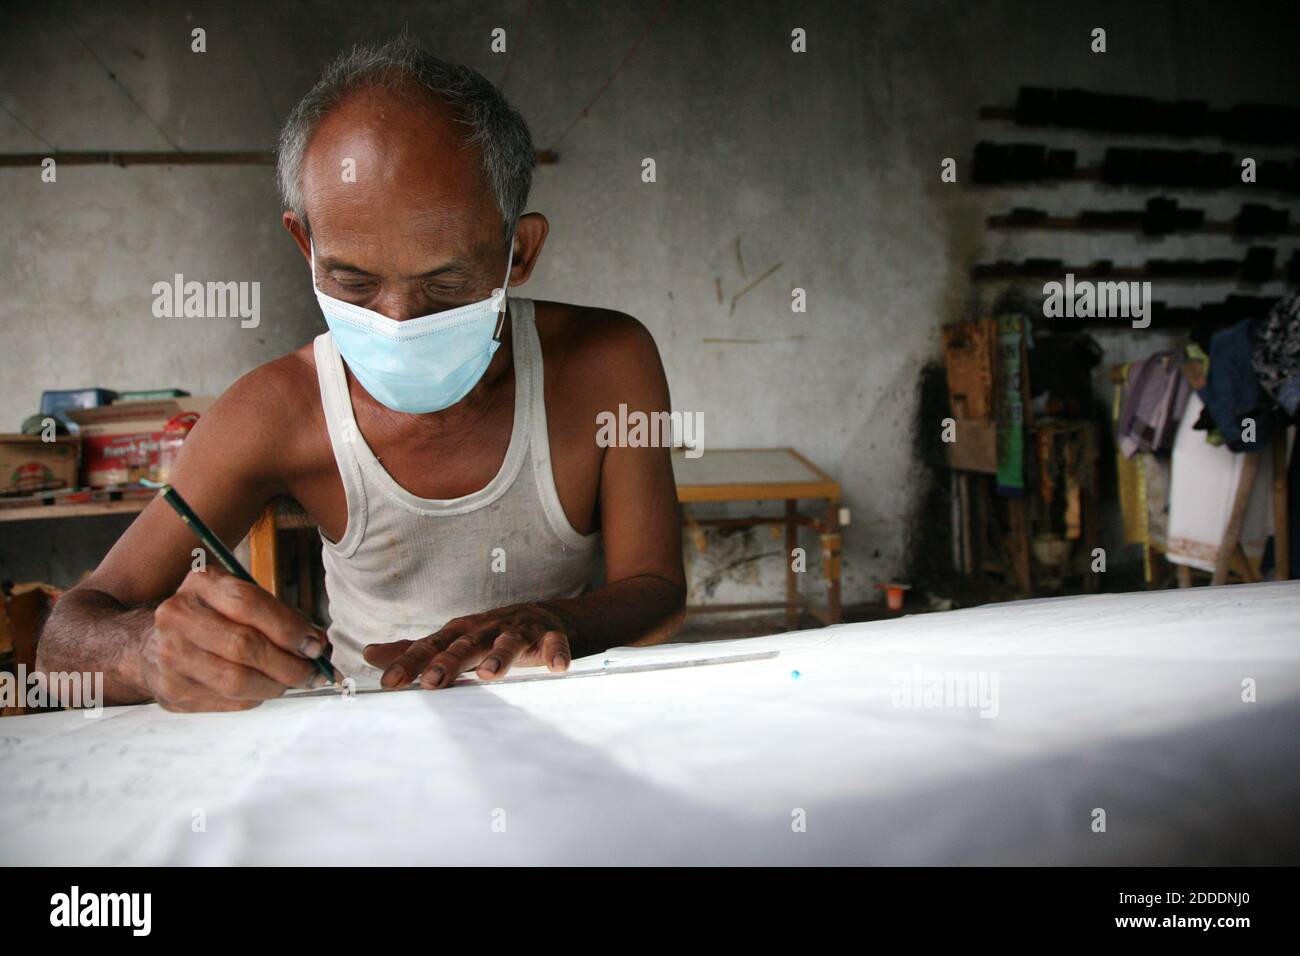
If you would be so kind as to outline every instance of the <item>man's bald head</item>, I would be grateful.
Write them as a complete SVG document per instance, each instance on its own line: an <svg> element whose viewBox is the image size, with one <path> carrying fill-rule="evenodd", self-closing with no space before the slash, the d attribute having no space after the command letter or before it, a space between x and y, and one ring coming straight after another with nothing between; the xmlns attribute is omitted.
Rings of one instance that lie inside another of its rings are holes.
<svg viewBox="0 0 1300 956"><path fill-rule="evenodd" d="M536 154L526 122L489 81L468 67L447 63L422 51L410 38L402 37L376 47L355 47L335 60L289 115L280 137L278 167L281 192L285 205L307 224L304 184L308 148L319 131L326 131L332 152L349 143L359 155L347 155L361 166L366 155L387 157L388 162L370 167L383 175L418 175L410 166L411 156L430 155L430 176L462 180L465 156L477 159L479 186L486 186L501 216L506 237L511 236L527 202ZM329 157L335 177L341 174L338 157ZM464 185L447 181L446 187Z"/></svg>

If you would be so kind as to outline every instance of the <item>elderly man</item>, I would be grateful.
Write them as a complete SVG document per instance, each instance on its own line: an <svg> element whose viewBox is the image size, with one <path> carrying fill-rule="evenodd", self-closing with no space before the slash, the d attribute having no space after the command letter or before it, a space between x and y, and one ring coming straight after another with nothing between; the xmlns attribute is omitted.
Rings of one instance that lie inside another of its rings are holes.
<svg viewBox="0 0 1300 956"><path fill-rule="evenodd" d="M327 634L266 593L215 568L192 572L193 535L162 502L151 502L89 578L58 601L40 643L38 670L104 671L108 702L156 701L175 710L238 710L323 680L311 660L325 653L343 674L377 674L384 687L444 688L469 668L490 681L523 664L563 671L571 659L618 645L661 642L676 630L684 609L684 578L671 462L663 447L604 447L596 441L597 416L621 405L652 414L670 408L666 380L655 344L642 324L620 312L506 296L530 278L549 231L545 216L525 212L535 151L523 117L474 70L441 62L401 40L339 57L292 112L281 135L279 162L285 226L302 253L328 330L297 351L251 371L227 390L188 436L172 482L220 538L239 540L272 496L292 495L320 525L332 623ZM602 549L606 584L590 591L589 582Z"/></svg>

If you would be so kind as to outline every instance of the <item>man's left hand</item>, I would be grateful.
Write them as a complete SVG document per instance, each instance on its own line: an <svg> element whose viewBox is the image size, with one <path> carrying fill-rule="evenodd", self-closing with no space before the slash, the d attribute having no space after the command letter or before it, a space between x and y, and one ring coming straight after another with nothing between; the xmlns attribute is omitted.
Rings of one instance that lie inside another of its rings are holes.
<svg viewBox="0 0 1300 956"><path fill-rule="evenodd" d="M452 619L438 632L420 639L368 645L364 651L365 661L384 670L380 683L387 689L402 687L417 679L425 690L448 686L470 668L475 668L477 677L484 680L500 679L513 665L528 666L544 665L552 672L563 672L568 668L572 655L570 640L573 628L554 610L541 604L518 604L478 614Z"/></svg>

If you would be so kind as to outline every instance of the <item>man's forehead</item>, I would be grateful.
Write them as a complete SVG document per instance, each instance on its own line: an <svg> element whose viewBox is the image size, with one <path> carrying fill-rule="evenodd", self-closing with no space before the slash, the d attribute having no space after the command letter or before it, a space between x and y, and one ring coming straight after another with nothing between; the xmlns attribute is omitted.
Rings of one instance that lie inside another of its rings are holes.
<svg viewBox="0 0 1300 956"><path fill-rule="evenodd" d="M402 231L442 230L458 224L476 231L477 220L489 219L481 225L499 229L499 214L485 178L478 149L466 142L465 132L445 105L428 98L377 90L360 92L344 100L322 120L310 141L302 168L302 192L309 220L340 211Z"/></svg>
<svg viewBox="0 0 1300 956"><path fill-rule="evenodd" d="M434 231L406 232L393 228L376 232L329 224L313 237L313 251L316 262L330 269L353 269L368 273L398 277L416 277L440 271L455 270L466 272L476 272L496 251L491 242L475 241L459 233Z"/></svg>

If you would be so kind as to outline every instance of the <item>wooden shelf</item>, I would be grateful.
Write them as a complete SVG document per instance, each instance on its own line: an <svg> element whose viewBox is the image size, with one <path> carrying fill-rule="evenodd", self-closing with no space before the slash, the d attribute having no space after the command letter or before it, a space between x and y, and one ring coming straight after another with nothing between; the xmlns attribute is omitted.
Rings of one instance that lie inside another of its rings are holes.
<svg viewBox="0 0 1300 956"><path fill-rule="evenodd" d="M1282 232L1252 234L1238 234L1232 222L1209 222L1192 229L1175 229L1165 233L1147 234L1142 232L1140 226L1084 223L1079 216L1063 217L1050 216L1032 220L1004 215L990 215L987 220L987 226L992 229L1095 232L1114 232L1138 235L1156 239L1171 235L1201 233L1232 236L1247 241L1265 241L1285 236L1300 236L1300 226L1292 225Z"/></svg>
<svg viewBox="0 0 1300 956"><path fill-rule="evenodd" d="M979 108L977 118L982 121L996 121L1009 123L1019 130L1034 131L1063 131L1101 137L1163 140L1171 143L1184 144L1199 141L1214 141L1226 144L1246 144L1252 147L1282 150L1294 149L1297 139L1281 142L1256 139L1243 139L1227 135L1220 129L1212 128L1213 124L1221 124L1231 116L1232 110L1206 109L1204 116L1210 127L1201 132L1183 133L1157 129L1104 129L1079 124L1054 122L1020 123L1016 121L1016 106L985 105Z"/></svg>
<svg viewBox="0 0 1300 956"><path fill-rule="evenodd" d="M149 503L153 496L144 498L62 504L32 504L19 507L0 507L0 522L5 522L140 513Z"/></svg>
<svg viewBox="0 0 1300 956"><path fill-rule="evenodd" d="M276 165L275 151L101 151L51 151L43 153L0 153L0 167L41 166L45 159L53 159L57 165L115 165L121 167L140 165ZM558 154L552 150L536 150L537 164L547 165L558 163Z"/></svg>
<svg viewBox="0 0 1300 956"><path fill-rule="evenodd" d="M1212 186L1178 185L1163 183L1138 183L1134 182L1114 183L1105 182L1102 177L1102 167L1098 165L1077 167L1071 176L1045 176L1033 179L1005 180L994 182L966 182L966 188L980 190L1003 189L1022 189L1030 187L1041 187L1076 181L1094 182L1112 189L1124 189L1149 193L1156 190L1161 193L1178 192L1188 192L1200 194L1208 194L1242 190L1261 191L1294 197L1298 195L1296 191L1283 186L1257 182L1253 183L1231 182L1224 185Z"/></svg>

